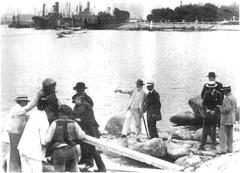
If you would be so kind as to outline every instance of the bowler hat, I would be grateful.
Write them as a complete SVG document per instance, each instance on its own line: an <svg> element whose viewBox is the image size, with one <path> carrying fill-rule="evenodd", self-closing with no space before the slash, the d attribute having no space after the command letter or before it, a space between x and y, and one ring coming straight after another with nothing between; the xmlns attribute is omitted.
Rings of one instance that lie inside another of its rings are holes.
<svg viewBox="0 0 240 173"><path fill-rule="evenodd" d="M216 77L216 76L215 72L209 72L207 77Z"/></svg>
<svg viewBox="0 0 240 173"><path fill-rule="evenodd" d="M21 101L25 101L29 102L30 101L27 96L18 96L15 100L16 102Z"/></svg>
<svg viewBox="0 0 240 173"><path fill-rule="evenodd" d="M137 85L141 85L141 86L145 85L141 79L137 79L136 83Z"/></svg>
<svg viewBox="0 0 240 173"><path fill-rule="evenodd" d="M226 86L228 87L223 87L219 90L224 91L231 91L231 86Z"/></svg>
<svg viewBox="0 0 240 173"><path fill-rule="evenodd" d="M81 89L87 89L87 87L86 87L84 82L78 82L77 81L76 86L73 87L74 90Z"/></svg>
<svg viewBox="0 0 240 173"><path fill-rule="evenodd" d="M206 84L206 87L210 88L214 88L218 85L213 81L210 81L210 82Z"/></svg>
<svg viewBox="0 0 240 173"><path fill-rule="evenodd" d="M59 112L63 113L65 115L72 115L73 113L73 111L71 107L67 105L61 105L59 108Z"/></svg>

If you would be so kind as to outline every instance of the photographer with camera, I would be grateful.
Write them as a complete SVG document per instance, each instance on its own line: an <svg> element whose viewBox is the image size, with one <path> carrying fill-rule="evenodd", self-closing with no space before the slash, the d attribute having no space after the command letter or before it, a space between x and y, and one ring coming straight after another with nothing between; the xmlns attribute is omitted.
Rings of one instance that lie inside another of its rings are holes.
<svg viewBox="0 0 240 173"><path fill-rule="evenodd" d="M222 96L220 92L216 90L217 83L216 85L215 81L211 81L205 86L209 89L205 92L203 99L203 103L202 103L204 110L203 124L202 137L201 146L200 144L199 150L204 150L204 147L206 143L207 138L208 134L211 138L213 146L216 146L216 127L220 114L219 106L222 104Z"/></svg>

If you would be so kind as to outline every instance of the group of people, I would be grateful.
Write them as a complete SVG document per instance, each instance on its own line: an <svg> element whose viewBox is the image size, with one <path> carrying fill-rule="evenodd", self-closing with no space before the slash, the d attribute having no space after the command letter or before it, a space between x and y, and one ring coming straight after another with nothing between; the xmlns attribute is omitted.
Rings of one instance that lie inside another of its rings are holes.
<svg viewBox="0 0 240 173"><path fill-rule="evenodd" d="M216 136L216 129L218 126L219 130L220 148L219 154L223 154L227 152L231 153L233 150L233 126L235 122L235 117L237 106L237 102L235 98L231 92L231 86L224 87L221 83L216 81L216 76L215 72L209 72L208 76L209 82L205 84L202 90L201 94L203 110L203 123L202 140L200 145L199 150L204 150L204 145L205 147L208 135L212 139L212 144L214 147L217 145Z"/></svg>
<svg viewBox="0 0 240 173"><path fill-rule="evenodd" d="M93 101L85 92L86 87L84 82L78 82L73 89L77 92L72 98L72 101L75 105L73 109L69 106L60 102L56 95L56 83L53 79L47 78L42 83L42 89L38 92L36 96L31 102L27 96L20 96L16 98L16 106L13 107L10 112L8 125L5 131L8 133L10 145L10 157L7 164L7 170L11 172L17 172L21 171L26 173L41 172L43 171L42 161L46 160L53 165L56 172L63 172L67 171L74 172L79 172L78 164L83 164L82 170L86 172L89 168L94 166L94 160L98 169L94 171L102 172L106 172L106 168L100 155L96 148L90 144L84 143L84 138L88 135L98 138L100 137L99 126L94 116L93 105ZM37 109L32 108L37 107Z"/></svg>
<svg viewBox="0 0 240 173"><path fill-rule="evenodd" d="M56 95L56 83L53 79L47 78L42 83L42 88L31 102L27 96L20 96L16 98L16 106L13 107L10 112L7 130L9 136L10 146L10 158L8 164L8 170L13 171L34 172L42 172L42 160L49 158L48 162L53 164L55 171L60 172L69 171L74 172L78 172L77 164L84 164L83 170L86 171L93 166L95 162L99 172L106 172L106 167L100 155L95 146L83 142L87 134L100 139L99 125L95 118L93 108L94 104L92 98L86 94L85 89L87 89L84 82L78 82L73 88L77 93L72 97L72 101L75 105L73 109L69 106L60 102ZM216 127L220 129L220 153L232 152L233 134L233 126L235 119L235 114L237 105L236 100L231 92L231 86L223 87L221 83L216 81L216 76L214 72L208 72L209 83L205 84L201 92L203 111L203 123L202 140L199 149L204 150L208 135L211 137L212 143L216 147ZM161 110L161 105L159 93L155 90L153 82L146 82L147 94L143 91L144 82L140 78L136 82L136 88L129 90L116 89L115 92L130 95L121 136L123 139L132 134L136 135L136 140L140 142L141 124L142 118L145 126L146 133L149 139L158 138L156 123L162 119ZM146 111L147 115L147 126L143 115ZM133 122L134 129L131 133L130 127ZM32 110L35 106L38 109Z"/></svg>

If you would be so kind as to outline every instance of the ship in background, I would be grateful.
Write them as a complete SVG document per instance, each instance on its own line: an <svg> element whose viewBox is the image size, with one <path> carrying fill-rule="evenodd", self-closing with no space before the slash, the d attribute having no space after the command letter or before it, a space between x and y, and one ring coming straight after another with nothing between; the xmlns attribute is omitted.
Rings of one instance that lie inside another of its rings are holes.
<svg viewBox="0 0 240 173"><path fill-rule="evenodd" d="M31 28L33 25L31 20L29 19L31 19L31 15L23 14L24 15L16 14L18 15L13 15L12 18L12 20L8 25L9 28Z"/></svg>
<svg viewBox="0 0 240 173"><path fill-rule="evenodd" d="M75 27L90 28L96 24L97 24L97 16L91 13L90 8L90 2L87 2L87 8L83 10L82 9L82 5L79 4L76 9L77 9L77 13L75 14L71 14L70 5L71 7L70 1L67 5L67 14L60 13L59 8L59 2L55 2L55 5L53 5L53 11L47 14L48 15L45 14L46 8L45 10L46 6L47 5L43 4L42 12L42 16L33 16L32 18L34 26L34 28L39 29L55 29L62 28Z"/></svg>

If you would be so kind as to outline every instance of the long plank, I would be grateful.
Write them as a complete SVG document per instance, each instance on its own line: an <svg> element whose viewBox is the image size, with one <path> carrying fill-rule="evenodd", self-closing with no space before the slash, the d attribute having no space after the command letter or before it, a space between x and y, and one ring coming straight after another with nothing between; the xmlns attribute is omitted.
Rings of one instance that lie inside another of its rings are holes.
<svg viewBox="0 0 240 173"><path fill-rule="evenodd" d="M155 157L138 152L130 149L115 145L107 143L106 142L96 138L86 135L86 138L82 141L84 142L101 148L118 154L147 164L151 165L157 168L166 169L168 170L179 171L183 170L183 167L177 165L163 160L159 159Z"/></svg>

